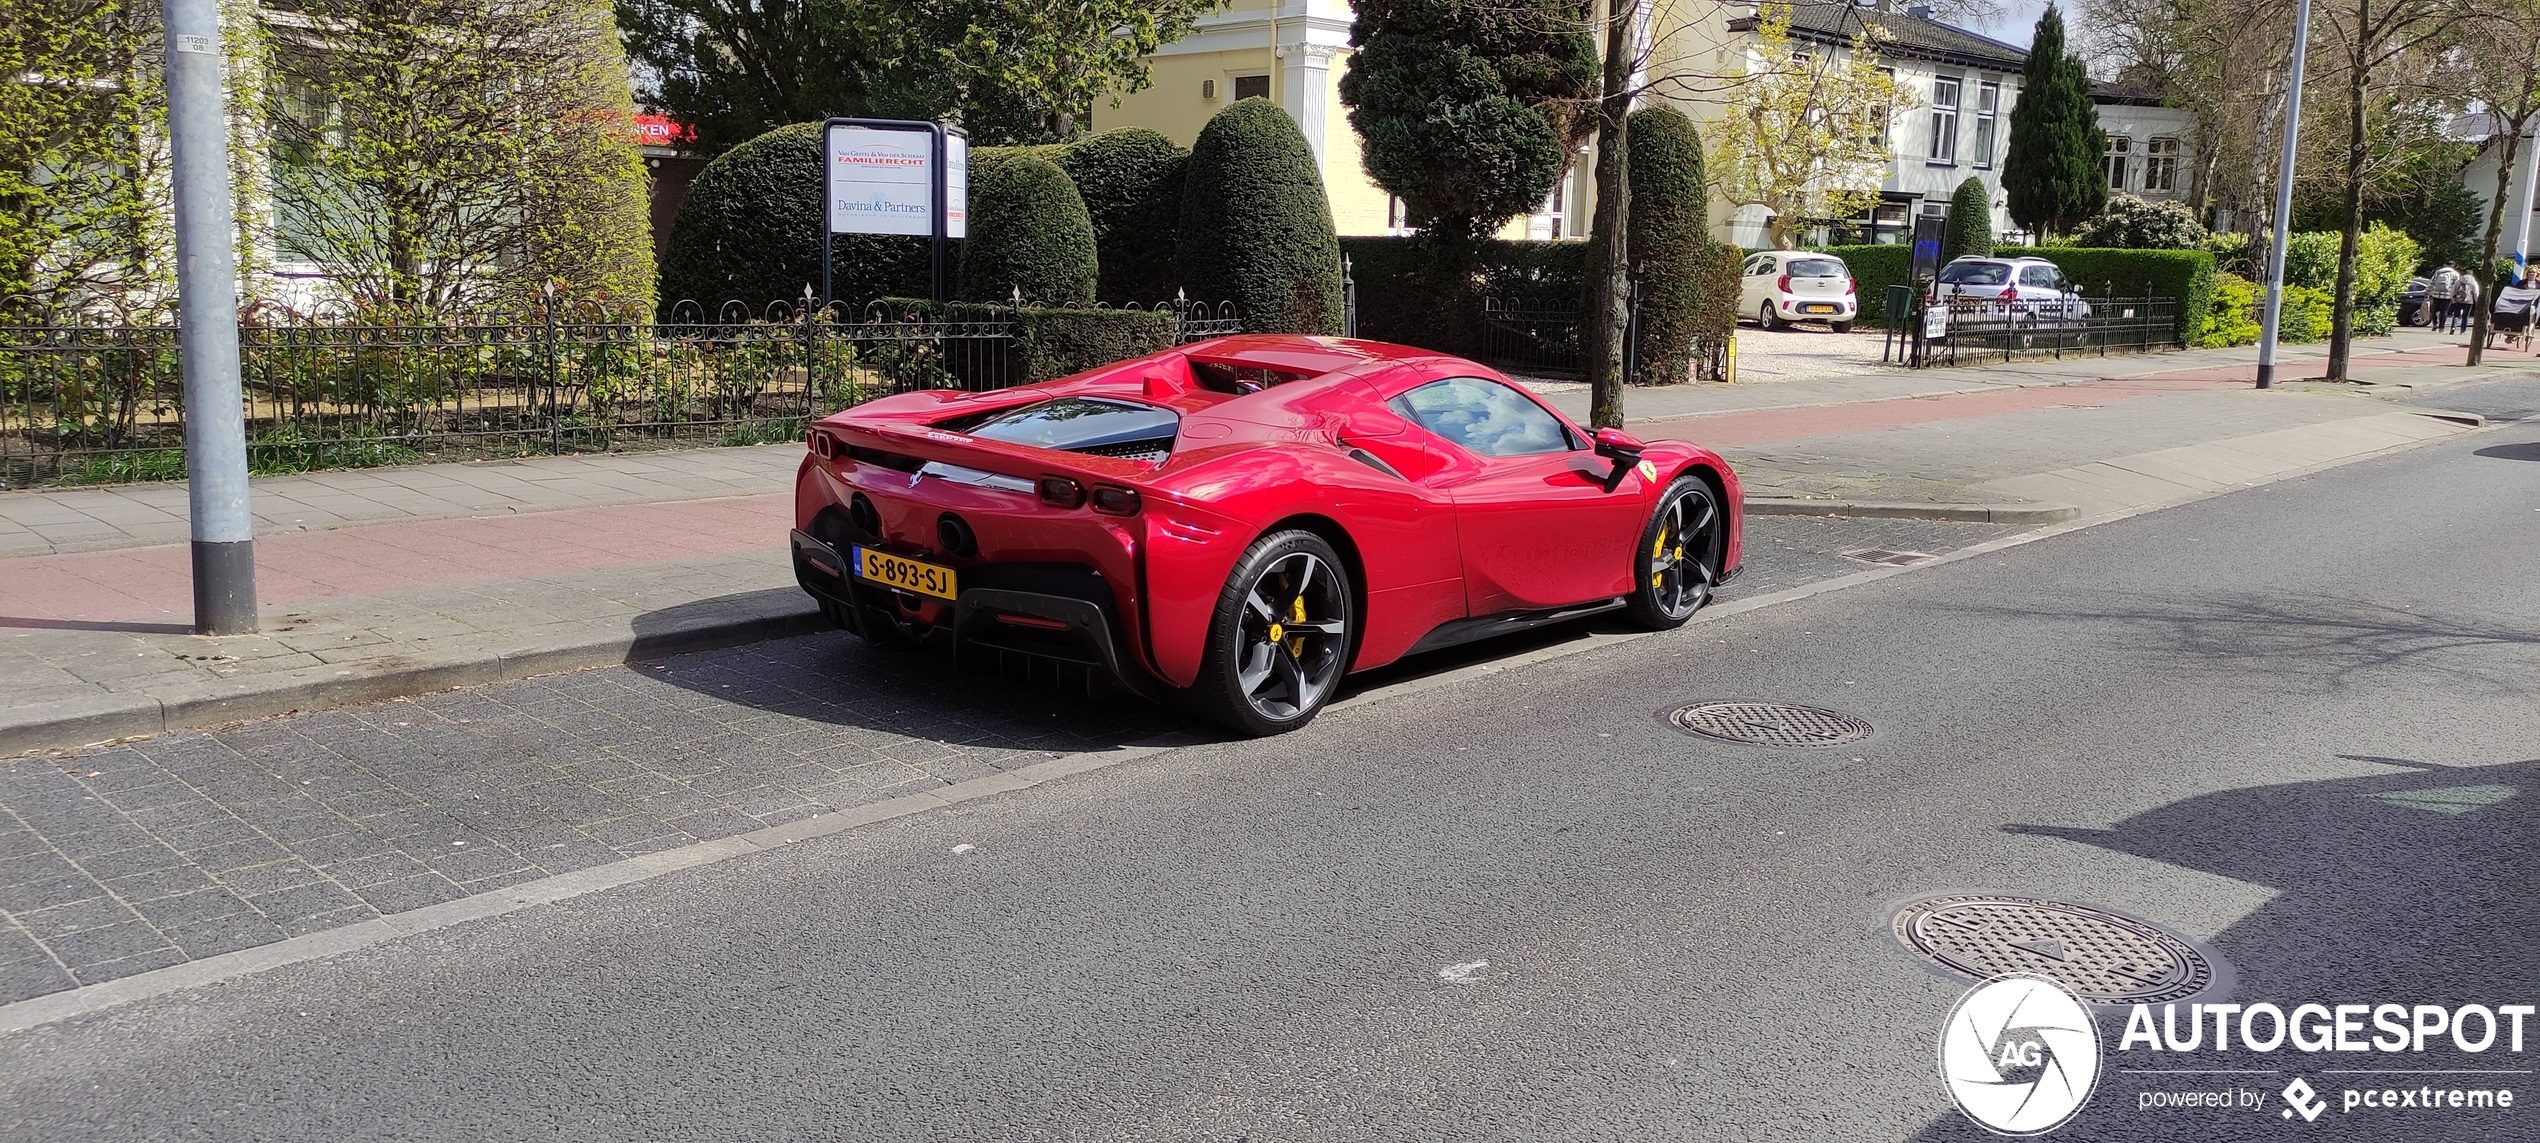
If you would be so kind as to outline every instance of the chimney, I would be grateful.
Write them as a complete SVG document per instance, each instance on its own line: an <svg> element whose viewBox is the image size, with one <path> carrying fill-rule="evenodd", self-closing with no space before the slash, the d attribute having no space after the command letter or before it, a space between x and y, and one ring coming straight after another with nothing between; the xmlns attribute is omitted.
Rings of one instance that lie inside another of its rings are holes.
<svg viewBox="0 0 2540 1143"><path fill-rule="evenodd" d="M1912 18L1927 20L1932 18L1933 9L1931 5L1925 4L1909 6L1906 10L1906 14Z"/></svg>

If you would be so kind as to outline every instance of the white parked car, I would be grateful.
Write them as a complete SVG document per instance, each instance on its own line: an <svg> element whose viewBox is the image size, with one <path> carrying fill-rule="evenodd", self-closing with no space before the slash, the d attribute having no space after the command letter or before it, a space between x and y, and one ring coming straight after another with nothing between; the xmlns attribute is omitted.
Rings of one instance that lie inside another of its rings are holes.
<svg viewBox="0 0 2540 1143"><path fill-rule="evenodd" d="M1854 280L1842 259L1823 253L1780 250L1754 253L1743 264L1740 314L1753 315L1763 327L1776 330L1792 320L1823 320L1836 332L1848 332L1856 319L1858 306Z"/></svg>
<svg viewBox="0 0 2540 1143"><path fill-rule="evenodd" d="M1970 256L1955 259L1941 269L1934 287L1934 299L1943 300L1958 297L2001 303L2005 309L2022 318L2088 317L2091 311L2078 289L2055 263L2038 257Z"/></svg>

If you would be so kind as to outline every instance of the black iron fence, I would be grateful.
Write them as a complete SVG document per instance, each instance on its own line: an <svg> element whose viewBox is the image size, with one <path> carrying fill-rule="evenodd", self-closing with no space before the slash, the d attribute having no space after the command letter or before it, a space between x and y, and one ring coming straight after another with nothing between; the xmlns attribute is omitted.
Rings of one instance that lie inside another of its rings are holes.
<svg viewBox="0 0 2540 1143"><path fill-rule="evenodd" d="M1504 298L1484 298L1479 359L1507 373L1555 378L1576 378L1585 376L1583 317L1577 302L1566 299L1557 302ZM1640 282L1632 283L1623 342L1625 378L1640 379L1643 357L1654 348L1646 344L1641 317L1643 295ZM1727 338L1698 338L1692 348L1691 377L1665 379L1668 383L1679 380L1726 380Z"/></svg>
<svg viewBox="0 0 2540 1143"><path fill-rule="evenodd" d="M1955 296L1928 303L1943 318L1937 326L1926 324L1917 365L1944 366L1977 361L1996 355L2006 361L2025 355L2061 357L2072 354L2096 354L2184 348L2178 334L2178 300L2148 296L2126 297L2103 295L2072 295L2048 300L2016 300Z"/></svg>
<svg viewBox="0 0 2540 1143"><path fill-rule="evenodd" d="M239 328L250 468L258 473L686 444L748 444L799 438L808 420L884 393L930 388L993 389L1020 383L1013 348L1022 314L984 320L893 320L873 309L852 318L838 310L775 305L755 314L730 306L706 321L699 307L682 303L665 323L583 320L558 312L519 322L249 321ZM182 477L184 410L178 334L173 325L75 324L0 325L0 488ZM1181 342L1240 331L1231 307L1167 303Z"/></svg>

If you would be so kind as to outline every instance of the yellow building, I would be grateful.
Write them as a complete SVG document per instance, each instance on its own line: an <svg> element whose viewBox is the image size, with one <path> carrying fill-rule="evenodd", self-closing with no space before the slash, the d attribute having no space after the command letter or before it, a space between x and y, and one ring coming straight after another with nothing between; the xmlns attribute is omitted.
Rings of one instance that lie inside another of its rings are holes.
<svg viewBox="0 0 2540 1143"><path fill-rule="evenodd" d="M1337 88L1351 52L1347 42L1354 14L1347 0L1237 0L1198 21L1198 31L1147 56L1153 86L1122 97L1117 108L1098 100L1092 112L1093 130L1139 125L1159 131L1188 148L1209 119L1236 99L1258 96L1271 98L1298 122L1317 160L1338 233L1345 235L1402 234L1399 204L1368 179ZM1503 238L1584 238L1587 212L1563 209L1585 199L1589 164L1582 159L1538 213L1510 222Z"/></svg>

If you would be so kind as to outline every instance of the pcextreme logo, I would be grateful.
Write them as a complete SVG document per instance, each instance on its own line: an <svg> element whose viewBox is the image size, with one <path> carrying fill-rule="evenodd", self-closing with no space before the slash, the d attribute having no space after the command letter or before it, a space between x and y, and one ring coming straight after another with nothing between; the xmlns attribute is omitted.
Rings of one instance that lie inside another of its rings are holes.
<svg viewBox="0 0 2540 1143"><path fill-rule="evenodd" d="M1998 1135L2038 1136L2064 1125L2087 1103L2101 1073L2101 1049L2096 1023L2087 1005L2063 986L2042 976L2014 974L1994 977L1970 989L1948 1013L1939 1045L1939 1070L1957 1106L1972 1122Z"/></svg>

